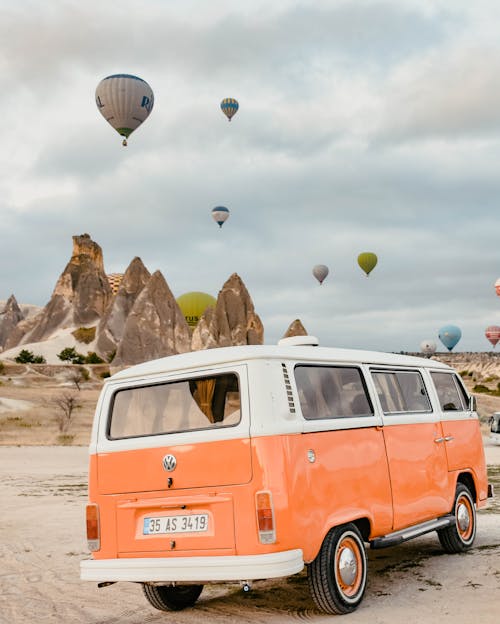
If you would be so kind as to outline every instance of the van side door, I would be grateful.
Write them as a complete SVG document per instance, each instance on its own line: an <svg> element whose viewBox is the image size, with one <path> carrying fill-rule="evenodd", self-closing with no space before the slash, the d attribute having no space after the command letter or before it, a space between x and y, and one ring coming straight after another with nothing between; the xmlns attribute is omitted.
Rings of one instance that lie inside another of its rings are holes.
<svg viewBox="0 0 500 624"><path fill-rule="evenodd" d="M391 482L394 516L394 531L405 527L434 518L449 511L452 503L449 497L449 480L446 454L444 445L439 412L433 409L421 371L417 369L381 368L372 368L371 373L375 386L383 416L383 428Z"/></svg>
<svg viewBox="0 0 500 624"><path fill-rule="evenodd" d="M485 473L484 453L482 439L477 414L470 409L470 400L460 379L454 371L431 371L430 375L434 384L441 412L440 416L442 423L444 446L450 471L463 470L470 470L478 476ZM486 490L487 484L480 478L479 493L479 499L486 498Z"/></svg>

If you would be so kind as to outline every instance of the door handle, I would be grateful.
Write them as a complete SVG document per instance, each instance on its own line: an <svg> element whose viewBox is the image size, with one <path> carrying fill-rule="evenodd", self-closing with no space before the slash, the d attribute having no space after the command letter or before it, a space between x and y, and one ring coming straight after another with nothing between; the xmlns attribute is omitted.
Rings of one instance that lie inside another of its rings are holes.
<svg viewBox="0 0 500 624"><path fill-rule="evenodd" d="M444 439L444 441L448 442L454 440L454 437L452 436L446 436Z"/></svg>
<svg viewBox="0 0 500 624"><path fill-rule="evenodd" d="M440 438L435 438L434 441L436 443L441 443L445 441L445 438L443 437L438 437Z"/></svg>

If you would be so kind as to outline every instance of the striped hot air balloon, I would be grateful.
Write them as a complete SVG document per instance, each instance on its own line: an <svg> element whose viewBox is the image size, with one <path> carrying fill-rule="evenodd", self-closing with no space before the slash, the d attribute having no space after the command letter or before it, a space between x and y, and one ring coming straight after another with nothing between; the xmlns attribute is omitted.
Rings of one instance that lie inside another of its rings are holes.
<svg viewBox="0 0 500 624"><path fill-rule="evenodd" d="M229 121L231 121L231 119L239 109L239 104L237 100L233 98L224 98L220 105L222 112L225 114Z"/></svg>
<svg viewBox="0 0 500 624"><path fill-rule="evenodd" d="M500 340L500 326L488 326L485 331L485 336L493 346L494 348L496 345Z"/></svg>

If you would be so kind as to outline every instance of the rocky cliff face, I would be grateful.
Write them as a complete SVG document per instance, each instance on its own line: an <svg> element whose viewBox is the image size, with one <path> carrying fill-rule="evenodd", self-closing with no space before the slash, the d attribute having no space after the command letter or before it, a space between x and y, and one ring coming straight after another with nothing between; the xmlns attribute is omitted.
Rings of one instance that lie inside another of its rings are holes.
<svg viewBox="0 0 500 624"><path fill-rule="evenodd" d="M96 323L100 319L111 300L112 292L104 271L102 250L98 244L91 240L88 234L73 237L73 252L70 260L57 282L49 302L37 316L24 323L19 324L9 337L6 346L11 347L21 344L46 340L58 329L68 327L78 327Z"/></svg>
<svg viewBox="0 0 500 624"><path fill-rule="evenodd" d="M130 264L122 278L115 297L104 313L98 325L96 347L97 352L106 358L112 353L116 351L123 337L127 319L138 297L150 279L151 275L139 257L135 257Z"/></svg>
<svg viewBox="0 0 500 624"><path fill-rule="evenodd" d="M254 308L252 300L241 278L235 272L225 283L218 296L215 308L205 311L193 333L192 340L192 350L220 347L263 343L264 331L262 323Z"/></svg>
<svg viewBox="0 0 500 624"><path fill-rule="evenodd" d="M6 344L8 338L11 334L16 326L25 318L20 308L14 295L11 295L7 301L2 312L0 314L0 349L2 349Z"/></svg>
<svg viewBox="0 0 500 624"><path fill-rule="evenodd" d="M112 364L117 367L139 363L153 359L170 355L189 351L191 339L189 327L172 293L160 271L155 271L136 299L126 321L122 337Z"/></svg>

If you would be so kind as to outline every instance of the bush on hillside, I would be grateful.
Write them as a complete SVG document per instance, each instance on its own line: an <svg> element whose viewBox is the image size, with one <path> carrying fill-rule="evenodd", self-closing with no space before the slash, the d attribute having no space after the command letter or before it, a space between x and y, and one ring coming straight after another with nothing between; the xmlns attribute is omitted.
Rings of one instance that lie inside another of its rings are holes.
<svg viewBox="0 0 500 624"><path fill-rule="evenodd" d="M15 360L18 363L23 364L32 363L41 364L46 363L45 358L41 355L35 355L33 352L26 349L22 349L16 357Z"/></svg>

